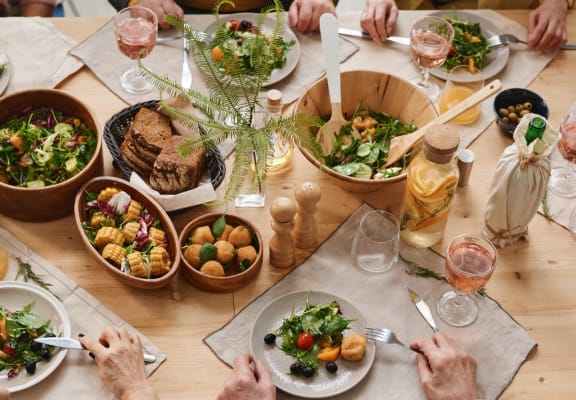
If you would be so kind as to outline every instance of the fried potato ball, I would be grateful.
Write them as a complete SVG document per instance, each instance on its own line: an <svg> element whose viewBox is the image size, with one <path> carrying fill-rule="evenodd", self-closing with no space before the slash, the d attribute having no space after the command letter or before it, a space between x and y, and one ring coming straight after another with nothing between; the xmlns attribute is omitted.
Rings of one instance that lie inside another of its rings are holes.
<svg viewBox="0 0 576 400"><path fill-rule="evenodd" d="M241 269L245 269L252 265L257 258L257 254L256 250L253 246L249 245L249 246L240 247L237 251L236 258L237 263L240 265Z"/></svg>
<svg viewBox="0 0 576 400"><path fill-rule="evenodd" d="M230 225L226 224L224 229L222 233L215 239L220 240L224 240L228 241L229 236L232 231L234 228Z"/></svg>
<svg viewBox="0 0 576 400"><path fill-rule="evenodd" d="M234 245L227 241L223 240L219 240L214 244L217 248L216 253L216 259L222 264L227 264L233 261L235 253L235 249Z"/></svg>
<svg viewBox="0 0 576 400"><path fill-rule="evenodd" d="M203 264L201 268L200 267L200 272L201 272L207 275L216 276L222 277L225 276L225 271L222 265L218 261L214 260L210 260Z"/></svg>
<svg viewBox="0 0 576 400"><path fill-rule="evenodd" d="M228 241L233 244L237 248L242 247L250 245L252 241L252 237L251 233L247 227L241 225L234 228L229 234Z"/></svg>
<svg viewBox="0 0 576 400"><path fill-rule="evenodd" d="M343 338L341 346L341 356L344 360L353 361L357 361L361 360L364 356L366 348L366 336L359 334L349 334Z"/></svg>
<svg viewBox="0 0 576 400"><path fill-rule="evenodd" d="M194 230L190 239L191 243L195 244L199 244L201 245L207 242L210 243L214 243L214 239L215 240L210 227L208 226L199 226Z"/></svg>
<svg viewBox="0 0 576 400"><path fill-rule="evenodd" d="M184 256L185 259L192 267L197 269L201 266L200 255L200 251L202 247L202 245L198 244L192 244L185 249Z"/></svg>

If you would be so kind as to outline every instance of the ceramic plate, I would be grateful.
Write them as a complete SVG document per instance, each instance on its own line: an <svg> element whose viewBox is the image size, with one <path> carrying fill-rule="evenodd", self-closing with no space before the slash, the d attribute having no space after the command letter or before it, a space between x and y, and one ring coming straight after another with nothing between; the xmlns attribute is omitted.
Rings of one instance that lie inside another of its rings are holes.
<svg viewBox="0 0 576 400"><path fill-rule="evenodd" d="M273 332L280 327L284 318L289 317L293 309L297 312L304 309L307 297L311 303L326 303L337 301L345 318L353 320L351 328L344 333L362 333L366 325L365 319L357 309L347 301L334 295L321 292L315 292L302 291L288 294L278 298L267 305L258 315L252 329L250 337L250 349L255 358L263 361L271 371L273 380L276 386L287 393L306 398L324 398L337 395L350 389L359 383L369 371L373 363L375 355L375 344L368 341L365 357L360 361L353 362L340 359L337 362L339 368L335 374L328 373L322 361L317 375L311 378L298 377L289 374L289 367L295 360L286 354L276 346L272 346L264 344L264 335Z"/></svg>
<svg viewBox="0 0 576 400"><path fill-rule="evenodd" d="M69 317L62 303L52 295L45 290L37 286L30 284L18 282L0 282L0 304L5 307L13 311L21 309L25 306L33 302L31 311L37 314L44 319L51 321L50 327L57 336L70 337L71 333L71 326ZM64 359L67 351L62 349L54 353L50 360L46 362L38 362L35 375L30 375L23 369L15 378L9 379L1 378L8 372L5 370L0 373L0 387L5 387L12 393L24 390L37 384L54 372Z"/></svg>
<svg viewBox="0 0 576 400"><path fill-rule="evenodd" d="M478 73L474 75L470 80L487 80L493 77L503 70L508 62L510 51L509 46L504 46L499 48L493 48L484 58L490 63ZM472 13L460 11L444 11L434 13L431 15L442 16L455 17L460 20L475 22L480 23L483 35L486 39L494 35L501 33L496 26L489 21ZM448 73L441 66L430 71L430 74L445 80L448 78Z"/></svg>
<svg viewBox="0 0 576 400"><path fill-rule="evenodd" d="M263 87L269 86L279 82L291 74L296 67L300 57L300 45L296 36L292 30L287 25L284 30L284 40L287 41L294 40L295 44L290 48L286 56L286 64L281 68L273 70L269 79L263 83ZM219 19L221 24L233 19L239 21L246 20L255 23L258 21L260 14L254 13L238 13L234 14L219 15ZM263 24L263 32L272 32L276 22L274 15L268 15ZM212 34L216 31L217 25L216 20L206 28L206 33Z"/></svg>
<svg viewBox="0 0 576 400"><path fill-rule="evenodd" d="M9 83L11 74L11 66L10 61L6 53L0 48L0 65L4 65L4 69L0 77L0 95L2 95L6 89Z"/></svg>

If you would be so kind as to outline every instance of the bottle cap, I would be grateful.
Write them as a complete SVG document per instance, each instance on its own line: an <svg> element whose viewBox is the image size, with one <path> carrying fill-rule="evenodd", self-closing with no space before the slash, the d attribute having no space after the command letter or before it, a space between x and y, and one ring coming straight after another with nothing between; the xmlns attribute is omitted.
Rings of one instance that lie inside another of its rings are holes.
<svg viewBox="0 0 576 400"><path fill-rule="evenodd" d="M447 125L436 125L427 129L424 138L424 149L425 155L430 161L442 164L450 161L458 147L460 138L458 132L454 127Z"/></svg>

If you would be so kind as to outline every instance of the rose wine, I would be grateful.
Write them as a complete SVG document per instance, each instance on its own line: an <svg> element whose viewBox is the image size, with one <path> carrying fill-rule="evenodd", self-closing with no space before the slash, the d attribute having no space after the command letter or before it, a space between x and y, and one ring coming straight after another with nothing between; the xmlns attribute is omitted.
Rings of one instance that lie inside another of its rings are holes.
<svg viewBox="0 0 576 400"><path fill-rule="evenodd" d="M563 157L567 160L571 162L576 163L576 122L562 125L561 130L561 138L558 143L558 148Z"/></svg>
<svg viewBox="0 0 576 400"><path fill-rule="evenodd" d="M443 64L447 56L449 49L447 40L439 34L432 32L422 32L415 34L411 41L410 54L413 60L422 67L427 68L435 68Z"/></svg>
<svg viewBox="0 0 576 400"><path fill-rule="evenodd" d="M449 252L446 258L446 277L448 281L458 292L465 293L474 293L483 287L489 279L492 273L495 263L495 259L488 250L476 243L460 243L450 247Z"/></svg>
<svg viewBox="0 0 576 400"><path fill-rule="evenodd" d="M119 50L128 57L132 59L145 58L152 50L156 41L156 27L153 23L142 18L129 18L120 22L116 28L117 32L116 33Z"/></svg>

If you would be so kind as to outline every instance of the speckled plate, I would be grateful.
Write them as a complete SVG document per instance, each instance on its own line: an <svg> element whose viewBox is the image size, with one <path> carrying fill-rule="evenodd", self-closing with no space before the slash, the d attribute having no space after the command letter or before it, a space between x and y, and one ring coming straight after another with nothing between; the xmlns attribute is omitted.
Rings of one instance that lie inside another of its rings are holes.
<svg viewBox="0 0 576 400"><path fill-rule="evenodd" d="M263 308L257 317L251 331L250 340L250 349L255 358L263 361L271 371L274 384L280 389L293 395L305 398L325 398L337 395L351 389L364 379L373 364L375 356L375 343L367 342L366 354L361 361L345 361L340 358L337 362L339 368L335 374L328 373L322 361L317 374L311 378L298 377L289 374L289 366L296 361L276 346L272 346L264 344L264 335L273 332L280 327L284 318L289 317L292 311L298 312L304 309L308 297L310 303L327 303L337 301L345 318L353 320L351 328L344 333L363 333L366 326L365 318L351 303L337 296L327 293L311 291L299 291L282 296L273 301Z"/></svg>
<svg viewBox="0 0 576 400"><path fill-rule="evenodd" d="M11 64L9 59L6 53L0 48L0 65L4 65L4 68L0 77L0 96L4 93L9 83L11 75Z"/></svg>

